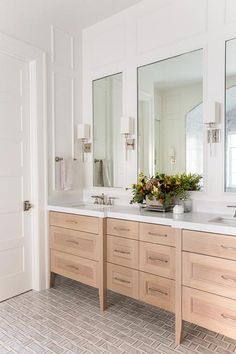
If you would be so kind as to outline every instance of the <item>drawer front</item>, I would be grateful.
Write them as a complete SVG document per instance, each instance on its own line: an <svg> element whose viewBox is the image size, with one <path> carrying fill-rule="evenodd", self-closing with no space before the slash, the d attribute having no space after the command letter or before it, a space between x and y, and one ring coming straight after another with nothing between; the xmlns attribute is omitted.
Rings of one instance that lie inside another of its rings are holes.
<svg viewBox="0 0 236 354"><path fill-rule="evenodd" d="M108 236L107 243L107 258L108 262L136 269L138 269L138 259L139 255L138 248L139 250L139 245L138 241L114 236Z"/></svg>
<svg viewBox="0 0 236 354"><path fill-rule="evenodd" d="M183 287L182 307L183 315L183 319L190 322L198 325L213 331L218 332L229 337L236 339L236 301L219 296L211 294L197 290L189 288Z"/></svg>
<svg viewBox="0 0 236 354"><path fill-rule="evenodd" d="M82 258L57 251L51 250L51 271L57 274L59 274L74 280L79 281L83 283L94 287L98 287L98 263L94 261Z"/></svg>
<svg viewBox="0 0 236 354"><path fill-rule="evenodd" d="M99 223L98 218L94 217L84 216L72 214L54 212L50 212L50 225L55 226L57 226L70 229L77 230L90 233L98 234L99 232Z"/></svg>
<svg viewBox="0 0 236 354"><path fill-rule="evenodd" d="M171 246L175 246L174 231L174 229L168 226L157 225L144 223L140 223L140 240L143 241L165 245Z"/></svg>
<svg viewBox="0 0 236 354"><path fill-rule="evenodd" d="M140 288L139 295L140 293L140 300L145 302L172 312L174 312L175 306L175 281L163 278L153 275L141 272L140 271L140 276L139 280Z"/></svg>
<svg viewBox="0 0 236 354"><path fill-rule="evenodd" d="M137 222L129 221L118 219L112 219L108 218L107 221L107 234L111 235L124 237L134 239L138 239L139 237L139 223Z"/></svg>
<svg viewBox="0 0 236 354"><path fill-rule="evenodd" d="M208 255L225 258L227 259L236 260L236 237L218 234L214 234L203 232L198 232L194 231L184 230L183 233L183 250L203 254Z"/></svg>
<svg viewBox="0 0 236 354"><path fill-rule="evenodd" d="M150 243L140 242L140 248L139 265L140 263L139 269L143 271L168 278L173 279L175 278L175 249L172 247L159 245Z"/></svg>
<svg viewBox="0 0 236 354"><path fill-rule="evenodd" d="M107 281L108 285L108 289L112 290L113 291L133 298L138 299L138 272L139 271L128 268L120 266L115 265L108 263L107 267L108 267Z"/></svg>
<svg viewBox="0 0 236 354"><path fill-rule="evenodd" d="M183 280L183 284L187 286L210 292L216 294L229 297L236 300L236 261L233 261L219 258L196 254L184 252L183 253L182 272Z"/></svg>
<svg viewBox="0 0 236 354"><path fill-rule="evenodd" d="M98 235L86 233L84 232L67 229L63 228L52 226L50 228L50 248L67 253L90 259L94 260L98 260L99 256L98 243Z"/></svg>

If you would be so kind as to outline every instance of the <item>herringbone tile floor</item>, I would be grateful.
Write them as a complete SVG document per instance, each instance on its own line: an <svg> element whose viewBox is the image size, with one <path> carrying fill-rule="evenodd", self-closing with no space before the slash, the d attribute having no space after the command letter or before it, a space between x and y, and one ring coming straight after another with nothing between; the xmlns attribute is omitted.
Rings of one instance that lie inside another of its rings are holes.
<svg viewBox="0 0 236 354"><path fill-rule="evenodd" d="M163 353L167 354L174 353L229 354L236 353L236 342L223 336L189 324L185 324L185 337L181 346L176 346L174 342L174 316L169 313L145 304L118 295L113 293L109 293L109 309L102 314L99 309L97 291L91 288L69 280L62 279L53 289L40 292L29 292L9 300L0 304L0 354L55 353L59 354L70 353L92 353L97 354L101 353L118 354L122 353L133 354L145 353L156 354Z"/></svg>

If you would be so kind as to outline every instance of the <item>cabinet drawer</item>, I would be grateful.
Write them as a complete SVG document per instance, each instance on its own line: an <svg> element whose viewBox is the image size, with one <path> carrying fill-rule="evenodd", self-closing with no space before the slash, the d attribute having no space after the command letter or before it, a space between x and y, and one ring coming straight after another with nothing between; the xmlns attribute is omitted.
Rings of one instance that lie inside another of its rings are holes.
<svg viewBox="0 0 236 354"><path fill-rule="evenodd" d="M107 222L107 234L116 236L120 236L133 239L138 239L139 233L139 223L137 222L129 221L118 219L109 219L108 217Z"/></svg>
<svg viewBox="0 0 236 354"><path fill-rule="evenodd" d="M163 278L153 275L141 272L140 271L140 276L139 280L140 288L139 295L140 293L140 300L153 305L164 309L170 311L174 312L175 306L175 281L168 279Z"/></svg>
<svg viewBox="0 0 236 354"><path fill-rule="evenodd" d="M191 287L210 292L216 294L229 297L236 300L236 262L229 260L191 253L183 252L182 272L183 280L183 284Z"/></svg>
<svg viewBox="0 0 236 354"><path fill-rule="evenodd" d="M197 253L220 257L233 260L236 260L236 237L232 236L202 232L191 231L189 230L183 230L183 250Z"/></svg>
<svg viewBox="0 0 236 354"><path fill-rule="evenodd" d="M86 233L84 232L67 229L63 228L52 226L50 228L50 248L67 253L80 256L89 259L98 260L98 235Z"/></svg>
<svg viewBox="0 0 236 354"><path fill-rule="evenodd" d="M183 319L190 322L206 328L213 331L218 332L229 337L236 339L236 301L229 299L216 295L211 294L197 290L189 288L183 287L182 307L183 315Z"/></svg>
<svg viewBox="0 0 236 354"><path fill-rule="evenodd" d="M138 269L138 259L139 255L138 248L138 241L114 236L108 236L107 243L107 258L108 262L136 269Z"/></svg>
<svg viewBox="0 0 236 354"><path fill-rule="evenodd" d="M98 263L94 261L82 258L57 251L51 250L51 271L57 274L59 274L72 279L92 286L97 288L98 280Z"/></svg>
<svg viewBox="0 0 236 354"><path fill-rule="evenodd" d="M63 213L55 212L50 212L50 225L57 226L70 229L97 234L99 233L99 225L98 218L94 217L84 216L72 214Z"/></svg>
<svg viewBox="0 0 236 354"><path fill-rule="evenodd" d="M140 240L164 245L173 246L175 245L174 234L174 229L168 226L157 225L145 223L140 223Z"/></svg>
<svg viewBox="0 0 236 354"><path fill-rule="evenodd" d="M107 276L108 288L109 289L113 291L133 298L138 299L138 272L139 271L128 268L120 266L115 265L108 263L108 272Z"/></svg>
<svg viewBox="0 0 236 354"><path fill-rule="evenodd" d="M175 249L172 247L154 244L142 242L140 242L140 248L139 265L140 263L139 269L143 271L168 278L175 279Z"/></svg>

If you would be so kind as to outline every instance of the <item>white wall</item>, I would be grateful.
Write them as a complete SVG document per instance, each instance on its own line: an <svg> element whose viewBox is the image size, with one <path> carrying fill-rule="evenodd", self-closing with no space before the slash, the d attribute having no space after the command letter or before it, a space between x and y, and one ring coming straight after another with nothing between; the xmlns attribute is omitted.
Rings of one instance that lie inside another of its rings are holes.
<svg viewBox="0 0 236 354"><path fill-rule="evenodd" d="M74 191L70 192L66 192L54 191L54 160L53 155L68 157L73 154L78 155L78 146L75 142L75 152L73 153L74 147L74 129L82 114L81 72L82 66L82 40L81 32L71 31L68 21L64 23L59 15L52 17L45 4L35 1L35 11L34 6L26 1L22 1L20 5L15 3L14 0L0 1L0 31L12 37L28 43L45 51L47 55L47 91L46 95L47 105L48 135L48 142L49 158L48 162L49 172L49 199L59 198L64 199L69 198L73 199L81 197L81 178L75 177ZM78 160L75 167L75 175L79 175L78 171L82 169ZM57 13L57 9L55 9L54 13Z"/></svg>
<svg viewBox="0 0 236 354"><path fill-rule="evenodd" d="M131 116L137 119L137 67L143 65L190 51L203 48L204 54L204 100L205 104L204 111L208 111L210 99L221 103L221 121L218 126L222 131L222 142L214 146L212 157L210 155L209 146L205 145L205 174L206 180L205 193L194 193L195 209L217 210L223 205L236 200L236 195L224 193L224 126L223 122L224 100L225 41L236 36L236 0L144 0L140 4L83 31L83 117L87 122L92 123L91 86L91 80L111 74L122 71L124 79L123 88L123 115L127 117ZM125 187L136 181L137 171L137 149L129 153L128 162L123 161L125 168ZM89 155L84 168L85 192L86 197L93 193L91 169L93 156ZM119 196L121 201L129 200L128 192L105 188L104 192ZM196 201L204 199L204 203ZM95 190L100 193L103 190Z"/></svg>

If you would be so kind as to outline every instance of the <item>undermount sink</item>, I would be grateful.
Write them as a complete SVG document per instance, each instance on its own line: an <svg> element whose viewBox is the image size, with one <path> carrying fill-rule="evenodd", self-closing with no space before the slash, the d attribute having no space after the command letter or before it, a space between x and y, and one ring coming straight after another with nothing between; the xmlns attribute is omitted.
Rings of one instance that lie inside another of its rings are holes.
<svg viewBox="0 0 236 354"><path fill-rule="evenodd" d="M103 210L111 206L99 204L90 204L82 203L80 204L72 204L71 207L74 208L84 209L97 210Z"/></svg>
<svg viewBox="0 0 236 354"><path fill-rule="evenodd" d="M236 227L236 217L215 217L217 218L210 219L209 222L212 222L217 223L223 225L231 226Z"/></svg>

